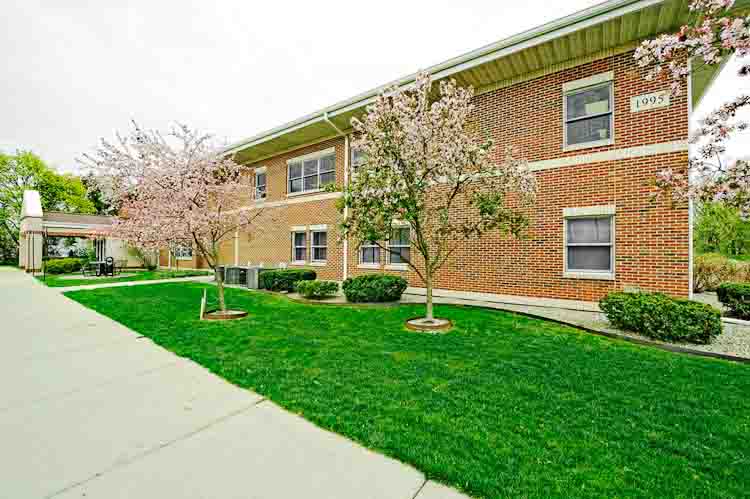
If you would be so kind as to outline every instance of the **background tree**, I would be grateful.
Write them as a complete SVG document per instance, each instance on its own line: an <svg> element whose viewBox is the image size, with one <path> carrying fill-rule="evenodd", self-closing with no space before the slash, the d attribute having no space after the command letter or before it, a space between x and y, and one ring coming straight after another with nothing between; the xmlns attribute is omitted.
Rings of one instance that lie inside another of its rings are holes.
<svg viewBox="0 0 750 499"><path fill-rule="evenodd" d="M61 211L77 213L95 213L94 204L86 197L86 190L79 177L68 174L60 174L49 167L36 155L29 151L18 151L14 154L5 154L0 152L0 247L4 257L17 261L18 234L23 196L23 192L28 189L39 190L43 211ZM14 255L7 254L12 247Z"/></svg>
<svg viewBox="0 0 750 499"><path fill-rule="evenodd" d="M426 285L426 320L434 320L432 293L436 275L464 239L479 237L488 231L497 230L519 235L528 222L523 210L533 199L535 184L525 162L515 157L511 148L497 161L492 161L492 141L479 141L471 120L473 90L459 87L452 81L440 81L436 99L431 99L433 86L429 75L420 74L411 89L391 88L382 93L368 109L362 120L352 119L355 135L353 146L362 158L355 167L350 184L345 187L342 207L347 205L349 215L343 222L343 233L353 238L358 246L369 241L392 253L384 242L392 237L392 231L400 223L409 226L409 244L419 257L413 259L413 253L399 252L399 258L409 265Z"/></svg>
<svg viewBox="0 0 750 499"><path fill-rule="evenodd" d="M81 181L86 190L86 196L92 203L97 214L104 215L114 215L117 211L117 207L113 205L109 192L111 187L107 179L98 178L93 172L89 172L81 177Z"/></svg>
<svg viewBox="0 0 750 499"><path fill-rule="evenodd" d="M247 231L263 211L240 207L247 195L248 187L241 179L243 167L227 157L219 155L210 135L202 134L183 125L177 125L167 136L155 131L145 131L135 124L132 133L127 136L118 135L115 144L102 140L94 155L85 155L81 161L85 165L93 168L98 178L108 179L109 202L122 208L113 223L112 235L143 251L167 249L174 244L188 245L200 254L214 272L219 264L219 244L239 230ZM225 312L223 277L216 271L219 309Z"/></svg>
<svg viewBox="0 0 750 499"><path fill-rule="evenodd" d="M738 209L719 202L702 203L697 206L696 220L694 231L694 246L698 254L707 253L720 253L729 257L736 257L741 255L750 254L750 221L743 220Z"/></svg>
<svg viewBox="0 0 750 499"><path fill-rule="evenodd" d="M635 53L636 62L647 70L646 79L663 78L670 80L673 94L680 93L692 71L700 71L703 67L720 64L731 56L745 58L750 52L750 17L737 17L738 13L732 10L735 0L693 0L690 4L690 21L676 33L659 35L656 39L644 41ZM658 174L655 184L659 189L657 195L678 201L690 198L705 202L718 201L739 209L745 218L750 216L750 164L747 160L727 161L723 156L726 151L726 143L735 133L747 129L747 123L737 119L738 111L750 105L750 95L739 95L703 118L689 140L696 146L696 153L691 156L686 174L667 169ZM739 71L740 76L746 77L750 72L750 65L744 64Z"/></svg>

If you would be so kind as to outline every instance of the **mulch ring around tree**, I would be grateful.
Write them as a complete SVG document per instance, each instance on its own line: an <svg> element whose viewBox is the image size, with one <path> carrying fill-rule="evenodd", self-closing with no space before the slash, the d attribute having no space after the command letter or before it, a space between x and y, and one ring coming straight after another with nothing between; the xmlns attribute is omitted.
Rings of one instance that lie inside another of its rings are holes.
<svg viewBox="0 0 750 499"><path fill-rule="evenodd" d="M205 320L231 320L240 319L248 316L248 312L239 310L227 310L223 311L219 310L215 310L204 313L203 318Z"/></svg>
<svg viewBox="0 0 750 499"><path fill-rule="evenodd" d="M454 326L450 320L438 318L428 319L424 317L415 317L407 320L405 323L406 328L413 331L435 334L447 333Z"/></svg>

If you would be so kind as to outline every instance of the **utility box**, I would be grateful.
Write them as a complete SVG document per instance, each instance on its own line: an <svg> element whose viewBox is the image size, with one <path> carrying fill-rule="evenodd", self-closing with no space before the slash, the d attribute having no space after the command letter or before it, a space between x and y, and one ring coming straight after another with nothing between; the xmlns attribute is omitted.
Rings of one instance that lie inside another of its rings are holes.
<svg viewBox="0 0 750 499"><path fill-rule="evenodd" d="M250 289L259 289L259 279L260 267L248 267L246 270L246 286Z"/></svg>
<svg viewBox="0 0 750 499"><path fill-rule="evenodd" d="M224 269L224 282L229 285L236 285L249 288L250 289L258 289L259 285L258 275L261 267L255 266L226 266Z"/></svg>

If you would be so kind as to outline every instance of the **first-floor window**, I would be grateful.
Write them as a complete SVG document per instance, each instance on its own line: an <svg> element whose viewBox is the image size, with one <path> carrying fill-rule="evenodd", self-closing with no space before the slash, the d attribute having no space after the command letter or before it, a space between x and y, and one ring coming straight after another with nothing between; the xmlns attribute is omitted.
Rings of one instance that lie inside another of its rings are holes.
<svg viewBox="0 0 750 499"><path fill-rule="evenodd" d="M174 249L174 254L176 258L181 259L192 259L193 253L192 247L187 245L177 245Z"/></svg>
<svg viewBox="0 0 750 499"><path fill-rule="evenodd" d="M311 246L312 254L312 260L318 262L323 262L327 260L327 232L323 231L312 231L312 242Z"/></svg>
<svg viewBox="0 0 750 499"><path fill-rule="evenodd" d="M360 263L365 264L380 264L380 247L373 242L366 242L360 246Z"/></svg>
<svg viewBox="0 0 750 499"><path fill-rule="evenodd" d="M266 196L266 171L256 172L255 179L255 199L264 199Z"/></svg>
<svg viewBox="0 0 750 499"><path fill-rule="evenodd" d="M399 227L392 229L391 236L388 246L389 254L389 262L392 264L407 264L410 260L410 227Z"/></svg>
<svg viewBox="0 0 750 499"><path fill-rule="evenodd" d="M292 250L293 256L293 261L298 262L303 262L307 260L307 256L306 232L293 232L293 246Z"/></svg>
<svg viewBox="0 0 750 499"><path fill-rule="evenodd" d="M608 216L593 217L569 218L565 220L566 226L566 270L576 272L594 272L609 273L613 272L614 255L613 226L613 216Z"/></svg>

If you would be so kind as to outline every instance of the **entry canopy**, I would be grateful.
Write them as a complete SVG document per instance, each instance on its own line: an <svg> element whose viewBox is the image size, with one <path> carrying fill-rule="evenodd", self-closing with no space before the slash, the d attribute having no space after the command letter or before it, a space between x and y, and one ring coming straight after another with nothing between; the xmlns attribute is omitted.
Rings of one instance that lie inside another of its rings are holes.
<svg viewBox="0 0 750 499"><path fill-rule="evenodd" d="M674 32L688 20L690 0L611 0L518 34L425 69L436 80L453 77L459 85L472 87L480 94L608 56L632 50L643 40L667 32ZM351 130L350 121L353 116L361 115L367 106L384 89L393 85L406 86L415 81L416 73L391 82L228 146L223 152L234 155L236 161L247 163L340 135ZM695 107L722 66L705 66L692 74L692 99ZM746 12L750 6L750 0L738 0L733 10Z"/></svg>

